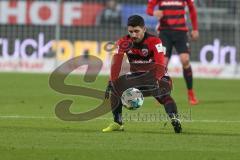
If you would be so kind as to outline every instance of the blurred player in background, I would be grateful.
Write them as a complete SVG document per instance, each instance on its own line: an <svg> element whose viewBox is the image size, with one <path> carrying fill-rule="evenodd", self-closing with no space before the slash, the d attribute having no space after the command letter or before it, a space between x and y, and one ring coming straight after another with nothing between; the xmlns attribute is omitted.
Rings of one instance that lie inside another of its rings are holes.
<svg viewBox="0 0 240 160"><path fill-rule="evenodd" d="M133 15L128 18L127 29L129 34L119 39L117 43L118 47L118 51L113 56L111 70L110 80L106 90L105 98L110 98L114 122L107 127L103 129L103 132L118 131L123 131L122 112L121 93L128 88L135 87L141 90L144 96L154 96L158 102L164 106L166 112L170 118L175 132L179 134L182 130L180 120L178 119L178 115L176 103L170 95L171 87L171 81L169 77L164 75L166 71L164 61L164 49L161 40L157 37L153 36L146 32L146 29L144 20L141 16ZM126 54L130 65L130 74L119 76L125 54ZM148 87L154 86L154 83L156 87L156 94L152 93L153 89ZM113 100L115 96L116 100ZM119 103L113 103L117 101Z"/></svg>
<svg viewBox="0 0 240 160"><path fill-rule="evenodd" d="M165 62L167 66L171 57L172 51L173 46L179 54L183 69L183 74L186 84L188 91L188 100L191 105L195 105L199 103L198 99L195 96L193 88L193 76L192 69L190 63L190 53L189 48L188 33L187 35L188 29L186 23L185 17L186 15L185 6L188 6L189 11L192 24L192 28L191 35L192 40L197 40L199 36L198 26L197 15L196 9L194 5L194 0L148 0L147 10L146 11L148 15L154 16L159 20L159 24L157 28L159 32L159 36L161 39L163 44L166 48ZM158 9L154 11L155 5L158 5Z"/></svg>
<svg viewBox="0 0 240 160"><path fill-rule="evenodd" d="M96 25L99 26L103 26L112 27L112 26L114 27L118 25L118 26L121 25L121 9L118 4L116 0L108 0L104 3L106 3L105 6L105 7L101 13L97 16L96 21Z"/></svg>

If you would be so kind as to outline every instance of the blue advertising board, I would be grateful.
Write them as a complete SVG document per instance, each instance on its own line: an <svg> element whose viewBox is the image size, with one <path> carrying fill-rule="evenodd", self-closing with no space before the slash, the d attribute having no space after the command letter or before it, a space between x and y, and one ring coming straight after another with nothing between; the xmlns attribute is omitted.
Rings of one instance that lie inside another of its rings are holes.
<svg viewBox="0 0 240 160"><path fill-rule="evenodd" d="M121 14L122 20L122 26L124 27L126 26L128 17L134 14L140 15L141 16L145 19L145 23L148 28L155 29L158 22L156 18L157 17L150 16L146 14L146 5L139 5L135 4L137 5L131 4L122 4Z"/></svg>

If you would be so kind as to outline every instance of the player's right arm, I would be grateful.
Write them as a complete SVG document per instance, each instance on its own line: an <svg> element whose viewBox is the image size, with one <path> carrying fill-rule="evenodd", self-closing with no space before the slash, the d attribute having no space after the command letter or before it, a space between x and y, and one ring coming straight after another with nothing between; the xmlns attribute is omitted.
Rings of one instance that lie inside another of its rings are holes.
<svg viewBox="0 0 240 160"><path fill-rule="evenodd" d="M121 39L117 41L116 46L117 44L117 49L112 58L112 61L110 73L110 81L116 81L114 80L118 79L121 69L123 57L124 55L124 50L121 49L121 44L123 40Z"/></svg>
<svg viewBox="0 0 240 160"><path fill-rule="evenodd" d="M161 19L163 16L163 12L160 10L154 10L155 6L158 4L158 0L148 0L148 2L146 12L148 15L158 17L156 18Z"/></svg>
<svg viewBox="0 0 240 160"><path fill-rule="evenodd" d="M108 99L110 96L110 92L111 92L113 88L113 84L112 82L118 79L120 71L121 71L122 62L124 54L124 52L120 49L120 45L118 45L122 42L121 41L120 39L116 44L117 45L117 49L113 55L111 63L110 73L110 77L105 93L105 99Z"/></svg>
<svg viewBox="0 0 240 160"><path fill-rule="evenodd" d="M112 58L112 61L110 75L110 80L112 81L116 81L114 80L118 79L120 71L121 71L122 62L124 54L122 53L116 53L118 54L114 54Z"/></svg>

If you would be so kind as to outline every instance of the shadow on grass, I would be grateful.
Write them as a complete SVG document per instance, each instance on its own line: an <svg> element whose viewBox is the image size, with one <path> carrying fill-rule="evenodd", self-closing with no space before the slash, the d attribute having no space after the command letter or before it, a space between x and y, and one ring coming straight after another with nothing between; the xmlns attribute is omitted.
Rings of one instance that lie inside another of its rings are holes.
<svg viewBox="0 0 240 160"><path fill-rule="evenodd" d="M81 126L73 128L74 127L52 127L32 126L0 126L0 130L8 130L14 132L49 132L68 133L79 133L79 134L83 133L87 133L100 134L98 133L107 134L148 134L149 136L154 135L167 135L186 136L211 136L230 137L240 137L240 133L230 133L210 132L204 132L204 130L184 130L184 128L183 127L183 132L179 134L174 133L173 129L171 128L164 128L166 127L160 128L146 128L144 131L139 129L134 129L130 127L129 128L125 128L125 131L120 131L122 132L117 131L106 133L102 133L101 128L102 130L101 125L97 126L85 126L83 127Z"/></svg>
<svg viewBox="0 0 240 160"><path fill-rule="evenodd" d="M209 132L199 132L183 131L182 133L178 134L174 133L174 131L173 131L169 129L170 130L160 131L138 131L139 133L150 134L168 135L174 135L172 134L183 136L187 136L185 135L190 136L213 136L228 137L240 137L240 133L225 133ZM138 132L133 132L136 133Z"/></svg>
<svg viewBox="0 0 240 160"><path fill-rule="evenodd" d="M223 104L234 103L239 104L240 103L240 99L231 99L233 100L225 99L221 99L217 100L202 100L201 99L200 104Z"/></svg>
<svg viewBox="0 0 240 160"><path fill-rule="evenodd" d="M206 136L225 136L236 137L240 137L240 133L224 133L210 132L193 132L187 131L182 133L185 135L191 135Z"/></svg>
<svg viewBox="0 0 240 160"><path fill-rule="evenodd" d="M100 131L98 128L84 128L78 127L80 128L61 127L49 127L33 126L2 126L1 125L0 130L12 130L14 132L51 132L68 133L88 133L93 132L91 133L96 133Z"/></svg>
<svg viewBox="0 0 240 160"><path fill-rule="evenodd" d="M151 134L156 135L168 135L191 136L211 136L228 137L240 137L240 133L235 132L231 133L223 132L213 132L197 129L184 129L183 127L183 132L179 134L176 134L173 129L172 126L168 127L156 128L154 130L150 128L143 131L144 130L127 130L125 131L129 133L140 134L149 134L149 137Z"/></svg>

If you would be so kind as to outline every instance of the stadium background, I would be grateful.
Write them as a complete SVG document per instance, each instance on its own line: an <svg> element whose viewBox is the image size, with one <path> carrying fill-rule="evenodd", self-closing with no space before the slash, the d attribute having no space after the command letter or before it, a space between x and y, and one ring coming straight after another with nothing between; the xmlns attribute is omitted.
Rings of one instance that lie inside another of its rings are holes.
<svg viewBox="0 0 240 160"><path fill-rule="evenodd" d="M156 19L145 14L146 0L137 0L133 1L127 0L121 0L117 1L117 6L121 17L120 21L104 24L98 23L98 17L105 6L105 1L101 0L77 1L63 0L53 1L49 0L39 1L34 0L24 1L0 1L0 71L7 71L44 72L51 72L60 63L76 56L88 54L97 56L103 60L104 64L102 73L109 73L109 64L112 53L105 50L104 47L107 42L113 42L126 33L125 25L128 16L132 14L141 14L145 19L150 32L156 34L155 27L157 23ZM239 10L240 2L236 0L227 1L225 0L210 0L206 1L195 0L198 11L198 15L200 32L200 40L191 44L191 58L194 62L193 67L196 77L226 77L228 78L239 77L240 73L239 67L240 33L240 15ZM169 72L174 76L181 76L181 68L177 57L173 57L170 65ZM188 18L189 29L191 29L191 26ZM58 52L55 51L58 46Z"/></svg>

